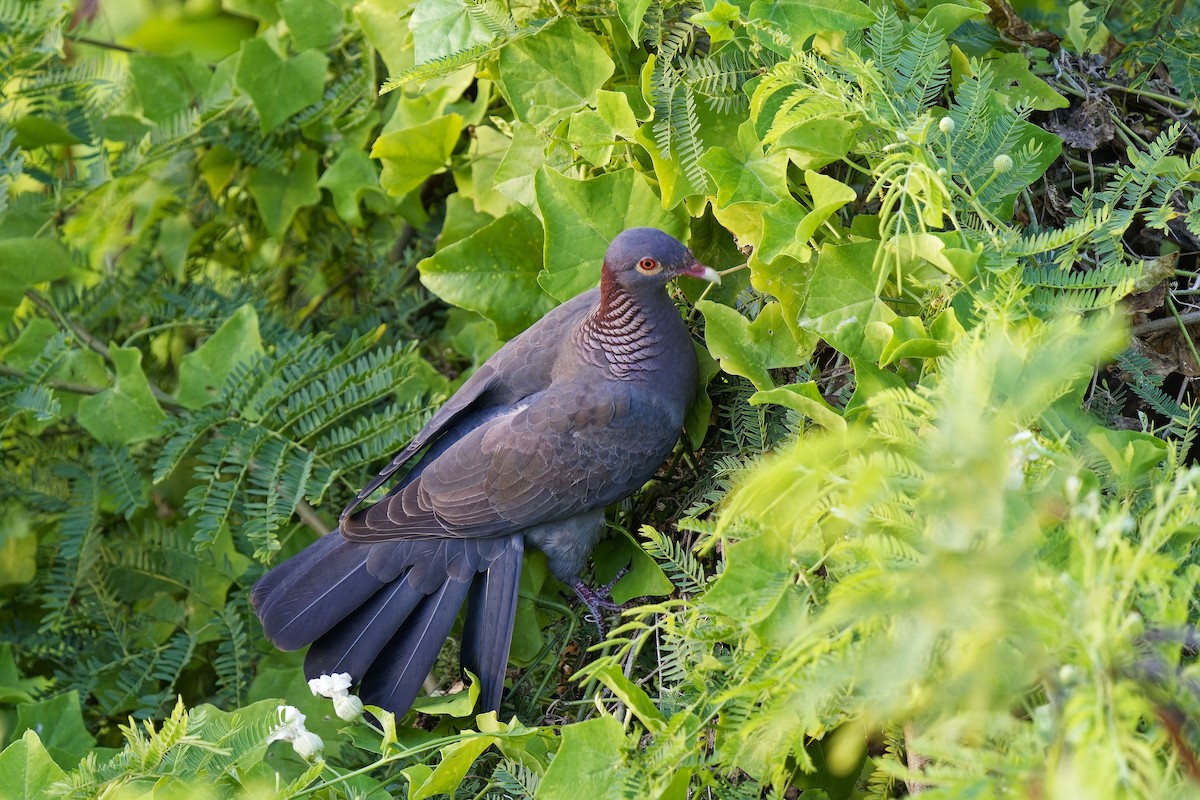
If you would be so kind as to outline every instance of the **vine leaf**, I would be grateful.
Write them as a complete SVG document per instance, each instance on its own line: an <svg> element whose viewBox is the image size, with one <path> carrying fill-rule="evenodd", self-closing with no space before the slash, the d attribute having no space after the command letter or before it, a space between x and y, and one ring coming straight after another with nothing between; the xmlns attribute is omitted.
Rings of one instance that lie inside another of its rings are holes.
<svg viewBox="0 0 1200 800"><path fill-rule="evenodd" d="M717 185L717 203L723 208L736 203L753 202L772 204L790 197L787 186L787 156L783 153L764 154L762 146L754 132L753 123L748 121L739 128L738 135L739 153L735 153L724 147L713 147L698 160Z"/></svg>
<svg viewBox="0 0 1200 800"><path fill-rule="evenodd" d="M764 37L763 44L786 57L790 56L792 52L801 50L809 38L819 32L859 30L875 22L875 15L868 6L856 0L773 0L769 2L758 0L750 5L750 15L752 19L768 22L786 33L791 41L788 47L770 37Z"/></svg>
<svg viewBox="0 0 1200 800"><path fill-rule="evenodd" d="M686 238L687 225L680 215L666 211L643 177L629 168L582 181L574 180L544 167L535 176L535 191L545 228L545 269L538 277L538 282L546 292L562 302L595 285L599 278L603 254L612 240L624 229L637 226L657 227L681 239Z"/></svg>
<svg viewBox="0 0 1200 800"><path fill-rule="evenodd" d="M100 442L108 444L126 444L149 438L155 434L158 426L167 417L153 396L141 365L142 355L138 349L120 347L112 342L110 352L116 374L114 386L79 402L78 422Z"/></svg>
<svg viewBox="0 0 1200 800"><path fill-rule="evenodd" d="M803 362L812 348L812 343L802 343L793 338L790 327L785 322L781 304L777 302L768 303L752 323L731 307L703 299L695 305L705 317L705 334L707 347L725 372L750 379L759 390L772 390L776 386L769 369L797 366Z"/></svg>
<svg viewBox="0 0 1200 800"><path fill-rule="evenodd" d="M383 198L378 172L368 155L359 149L347 148L332 163L321 176L317 183L318 187L328 190L333 198L334 206L340 218L350 225L358 227L364 225L359 205L364 195L373 194Z"/></svg>
<svg viewBox="0 0 1200 800"><path fill-rule="evenodd" d="M301 208L318 203L322 197L317 186L317 169L318 153L313 150L306 150L290 168L275 168L264 165L254 168L247 183L247 188L253 198L269 234L280 239L287 231L295 215Z"/></svg>
<svg viewBox="0 0 1200 800"><path fill-rule="evenodd" d="M342 13L340 8L329 0L283 0L279 5L279 10L286 22L296 49L301 50L327 47L340 34L342 25Z"/></svg>
<svg viewBox="0 0 1200 800"><path fill-rule="evenodd" d="M547 27L534 36L514 42L503 49L499 58L499 89L519 120L539 126L549 125L584 107L595 105L598 91L615 72L615 64L602 47L571 18L563 18Z"/></svg>
<svg viewBox="0 0 1200 800"><path fill-rule="evenodd" d="M72 690L43 701L18 705L15 733L27 730L40 731L46 736L41 742L49 754L59 766L71 769L76 767L81 759L96 745L96 741L84 725L78 692Z"/></svg>
<svg viewBox="0 0 1200 800"><path fill-rule="evenodd" d="M837 350L851 357L860 356L866 343L865 331L869 323L877 321L890 323L897 315L876 296L872 265L878 245L876 241L834 246L826 246L821 249L804 310L799 323L801 327L818 335Z"/></svg>
<svg viewBox="0 0 1200 800"><path fill-rule="evenodd" d="M219 390L232 370L240 364L264 353L257 313L251 304L242 305L198 348L184 355L180 363L178 402L186 408L195 409L215 401Z"/></svg>
<svg viewBox="0 0 1200 800"><path fill-rule="evenodd" d="M594 719L562 727L562 741L557 754L544 775L537 796L542 800L576 800L582 796L602 800L624 797L622 790L623 777L629 769L624 766L626 741L620 722L614 717L604 714Z"/></svg>
<svg viewBox="0 0 1200 800"><path fill-rule="evenodd" d="M494 37L481 22L470 14L464 0L419 0L413 8L409 23L411 29L414 63L419 64L440 59L459 51L491 43Z"/></svg>
<svg viewBox="0 0 1200 800"><path fill-rule="evenodd" d="M542 228L536 217L527 209L518 205L509 216L493 221L469 236L446 247L417 265L423 283L441 298L452 304L478 312L495 323L498 335L504 339L512 338L542 316L556 304L538 286L537 276L541 266L537 257L542 250Z"/></svg>
<svg viewBox="0 0 1200 800"><path fill-rule="evenodd" d="M256 38L244 41L235 74L236 85L250 97L259 114L263 132L269 132L294 114L321 101L328 59L316 50L307 50L289 59L282 59L265 40Z"/></svg>
<svg viewBox="0 0 1200 800"><path fill-rule="evenodd" d="M832 406L821 396L820 391L815 382L810 381L799 384L793 384L755 393L749 400L750 405L760 405L764 403L770 403L784 406L804 415L820 426L836 433L845 432L846 424L840 412Z"/></svg>
<svg viewBox="0 0 1200 800"><path fill-rule="evenodd" d="M66 249L58 242L50 239L12 238L0 243L0 325L6 325L11 319L16 307L22 302L24 292L36 283L55 280L68 274L71 266L71 259Z"/></svg>
<svg viewBox="0 0 1200 800"><path fill-rule="evenodd" d="M371 157L382 160L383 168L380 183L387 192L394 196L403 196L417 188L429 177L444 170L447 162L458 141L464 121L460 115L452 113L409 127L387 133L377 139L372 148Z"/></svg>

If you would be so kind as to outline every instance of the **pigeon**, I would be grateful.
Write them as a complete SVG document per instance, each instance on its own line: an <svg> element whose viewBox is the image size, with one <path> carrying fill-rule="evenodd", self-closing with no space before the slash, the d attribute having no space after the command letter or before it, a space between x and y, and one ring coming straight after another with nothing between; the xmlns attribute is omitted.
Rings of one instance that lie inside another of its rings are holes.
<svg viewBox="0 0 1200 800"><path fill-rule="evenodd" d="M579 577L604 526L604 508L631 495L649 479L674 448L696 387L697 365L691 337L665 286L681 274L719 283L718 272L702 264L676 238L654 228L632 228L618 234L606 251L599 286L560 305L489 358L431 418L413 440L358 494L341 515L338 528L262 576L250 596L267 638L284 651L311 645L304 662L306 677L347 672L359 686L360 699L401 716L410 708L465 602L460 662L479 678L481 708L499 709L516 611L523 554L528 546L544 552L550 572L594 606ZM359 507L392 479L396 483L373 506Z"/></svg>

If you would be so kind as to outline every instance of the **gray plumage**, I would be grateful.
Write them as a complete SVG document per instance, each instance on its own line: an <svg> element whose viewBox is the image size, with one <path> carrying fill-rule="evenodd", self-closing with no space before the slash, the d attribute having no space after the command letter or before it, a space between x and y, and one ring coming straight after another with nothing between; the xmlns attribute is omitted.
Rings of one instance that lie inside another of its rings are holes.
<svg viewBox="0 0 1200 800"><path fill-rule="evenodd" d="M308 676L349 671L365 701L401 714L408 710L465 600L462 664L480 677L483 708L499 707L516 608L523 549L529 545L545 552L552 574L573 586L603 526L604 507L631 494L648 479L675 446L696 381L696 361L687 329L665 290L666 283L682 273L715 281L716 273L700 264L680 242L659 230L638 227L618 235L606 253L600 286L559 306L492 356L343 512L338 533L326 536L261 578L251 597L269 639L286 651L312 643L304 664ZM407 470L382 500L355 514L359 505L407 466Z"/></svg>

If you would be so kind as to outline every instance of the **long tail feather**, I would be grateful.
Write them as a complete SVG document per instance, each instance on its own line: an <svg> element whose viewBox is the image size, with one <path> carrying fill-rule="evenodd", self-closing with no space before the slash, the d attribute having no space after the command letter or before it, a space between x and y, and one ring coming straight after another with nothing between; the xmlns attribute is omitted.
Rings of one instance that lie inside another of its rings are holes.
<svg viewBox="0 0 1200 800"><path fill-rule="evenodd" d="M395 580L314 643L306 655L304 664L306 677L311 678L324 674L346 672L359 681L369 670L379 654L425 595L413 586L406 577Z"/></svg>
<svg viewBox="0 0 1200 800"><path fill-rule="evenodd" d="M480 702L482 710L499 710L515 619L522 566L523 540L522 536L513 536L507 540L505 549L486 571L477 575L472 583L464 624L461 657L462 665L476 674L481 682Z"/></svg>
<svg viewBox="0 0 1200 800"><path fill-rule="evenodd" d="M467 595L470 583L447 579L434 593L425 597L408 617L404 624L375 660L375 664L362 678L360 694L363 700L402 715L408 710L432 667Z"/></svg>

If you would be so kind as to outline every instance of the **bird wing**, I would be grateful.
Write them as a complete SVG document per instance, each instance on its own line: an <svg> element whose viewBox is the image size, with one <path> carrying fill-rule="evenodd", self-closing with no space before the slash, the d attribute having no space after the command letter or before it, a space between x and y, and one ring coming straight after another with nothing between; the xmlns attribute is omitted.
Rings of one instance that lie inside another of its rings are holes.
<svg viewBox="0 0 1200 800"><path fill-rule="evenodd" d="M515 337L483 364L431 418L407 446L363 488L342 512L341 519L346 520L357 507L424 448L455 428L467 415L491 407L511 404L546 388L550 384L555 355L566 331L575 325L583 314L596 303L597 292L593 291L579 295L552 310L530 328Z"/></svg>
<svg viewBox="0 0 1200 800"><path fill-rule="evenodd" d="M606 392L580 382L556 387L483 422L426 463L415 478L365 512L342 521L342 534L351 541L374 542L401 538L493 536L602 507L633 492L667 455L679 435L668 411L626 386L608 386Z"/></svg>

